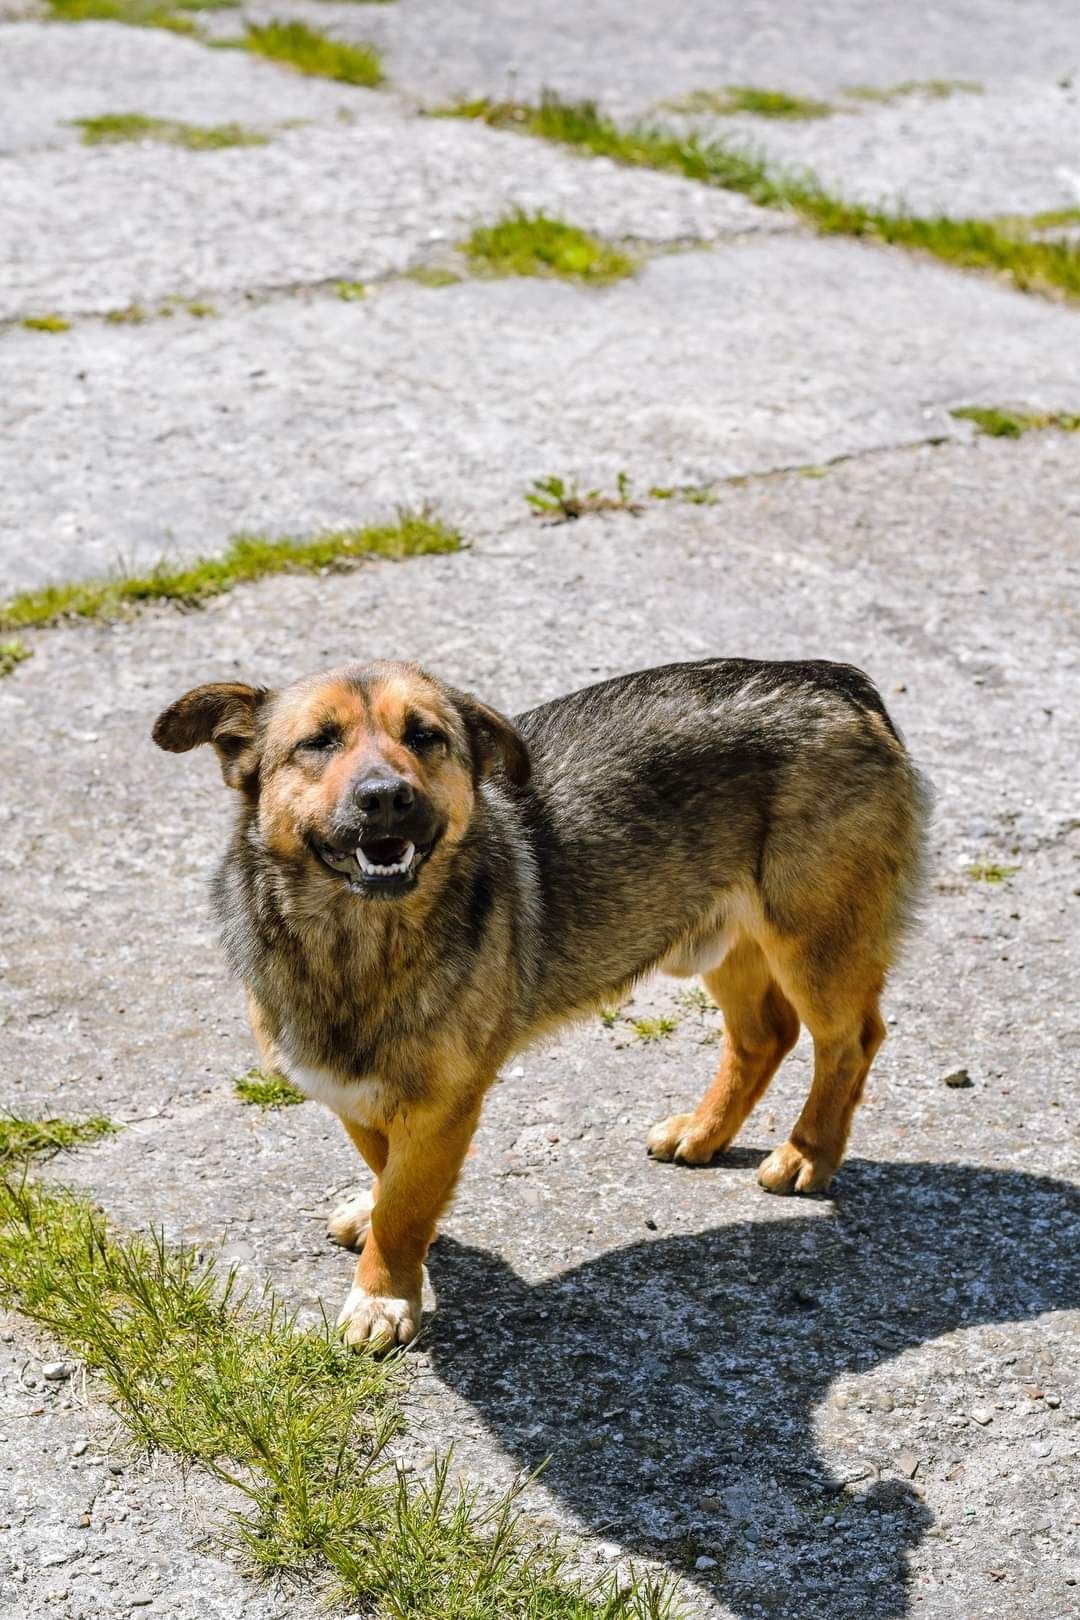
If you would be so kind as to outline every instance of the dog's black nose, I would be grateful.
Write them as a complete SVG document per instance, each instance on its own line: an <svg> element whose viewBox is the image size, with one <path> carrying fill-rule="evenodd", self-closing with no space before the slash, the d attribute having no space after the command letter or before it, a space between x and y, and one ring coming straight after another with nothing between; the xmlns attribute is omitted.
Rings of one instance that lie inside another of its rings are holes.
<svg viewBox="0 0 1080 1620"><path fill-rule="evenodd" d="M358 783L353 790L354 803L364 818L366 830L391 833L414 806L415 794L413 787L404 779L392 774L368 776Z"/></svg>

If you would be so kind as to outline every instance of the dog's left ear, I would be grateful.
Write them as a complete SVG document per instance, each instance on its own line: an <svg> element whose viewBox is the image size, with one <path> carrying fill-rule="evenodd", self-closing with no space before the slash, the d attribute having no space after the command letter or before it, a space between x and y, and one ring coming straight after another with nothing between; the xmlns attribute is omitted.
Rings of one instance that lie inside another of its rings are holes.
<svg viewBox="0 0 1080 1620"><path fill-rule="evenodd" d="M226 786L251 793L257 780L260 752L258 737L258 713L270 694L266 689L230 682L203 685L186 693L158 716L152 731L153 742L166 751L185 752L209 741L215 746Z"/></svg>
<svg viewBox="0 0 1080 1620"><path fill-rule="evenodd" d="M528 782L531 774L531 762L525 741L509 719L469 694L454 692L454 698L468 728L478 775L485 776L500 767L512 785L523 788Z"/></svg>

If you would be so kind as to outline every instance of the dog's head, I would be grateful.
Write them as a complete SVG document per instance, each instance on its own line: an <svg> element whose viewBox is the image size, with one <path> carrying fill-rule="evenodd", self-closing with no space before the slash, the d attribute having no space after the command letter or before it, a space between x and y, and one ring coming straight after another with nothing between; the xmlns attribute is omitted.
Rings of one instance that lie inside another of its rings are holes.
<svg viewBox="0 0 1080 1620"><path fill-rule="evenodd" d="M187 693L162 712L152 729L155 742L164 749L180 753L207 742L214 744L226 784L246 795L263 849L283 862L303 866L361 897L400 898L417 886L426 863L446 857L466 836L480 779L496 771L517 787L529 780L529 756L524 741L506 717L407 663L354 664L297 682L277 692L236 683L206 684Z"/></svg>

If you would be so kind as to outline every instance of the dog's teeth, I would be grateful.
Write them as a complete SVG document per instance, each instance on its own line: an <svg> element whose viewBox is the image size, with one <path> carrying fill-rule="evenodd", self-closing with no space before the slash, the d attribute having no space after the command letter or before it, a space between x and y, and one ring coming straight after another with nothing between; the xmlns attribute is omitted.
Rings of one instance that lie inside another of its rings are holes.
<svg viewBox="0 0 1080 1620"><path fill-rule="evenodd" d="M362 872L379 876L403 875L410 869L415 853L415 845L409 842L401 862L383 865L372 862L359 845L355 852L357 862Z"/></svg>

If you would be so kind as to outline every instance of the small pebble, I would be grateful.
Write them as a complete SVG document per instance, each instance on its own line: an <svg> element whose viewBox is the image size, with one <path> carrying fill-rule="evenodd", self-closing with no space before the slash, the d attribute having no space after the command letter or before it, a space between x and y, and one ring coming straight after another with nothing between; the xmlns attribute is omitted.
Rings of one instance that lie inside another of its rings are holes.
<svg viewBox="0 0 1080 1620"><path fill-rule="evenodd" d="M64 1382L71 1376L71 1368L64 1361L45 1364L42 1368L42 1377L49 1382Z"/></svg>
<svg viewBox="0 0 1080 1620"><path fill-rule="evenodd" d="M717 1568L717 1560L702 1554L695 1560L695 1568L700 1571Z"/></svg>
<svg viewBox="0 0 1080 1620"><path fill-rule="evenodd" d="M967 1068L962 1068L943 1076L943 1084L947 1087L953 1089L964 1089L972 1087L974 1083L971 1079Z"/></svg>
<svg viewBox="0 0 1080 1620"><path fill-rule="evenodd" d="M991 1423L993 1419L993 1412L987 1407L978 1406L970 1409L969 1413L970 1419L983 1427Z"/></svg>
<svg viewBox="0 0 1080 1620"><path fill-rule="evenodd" d="M1045 1397L1045 1405L1050 1408L1055 1409L1059 1408L1061 1404L1061 1397L1055 1394L1047 1394Z"/></svg>
<svg viewBox="0 0 1080 1620"><path fill-rule="evenodd" d="M84 1455L88 1449L89 1445L89 1441L84 1438L76 1442L72 1449L72 1455L75 1457L80 1457Z"/></svg>

